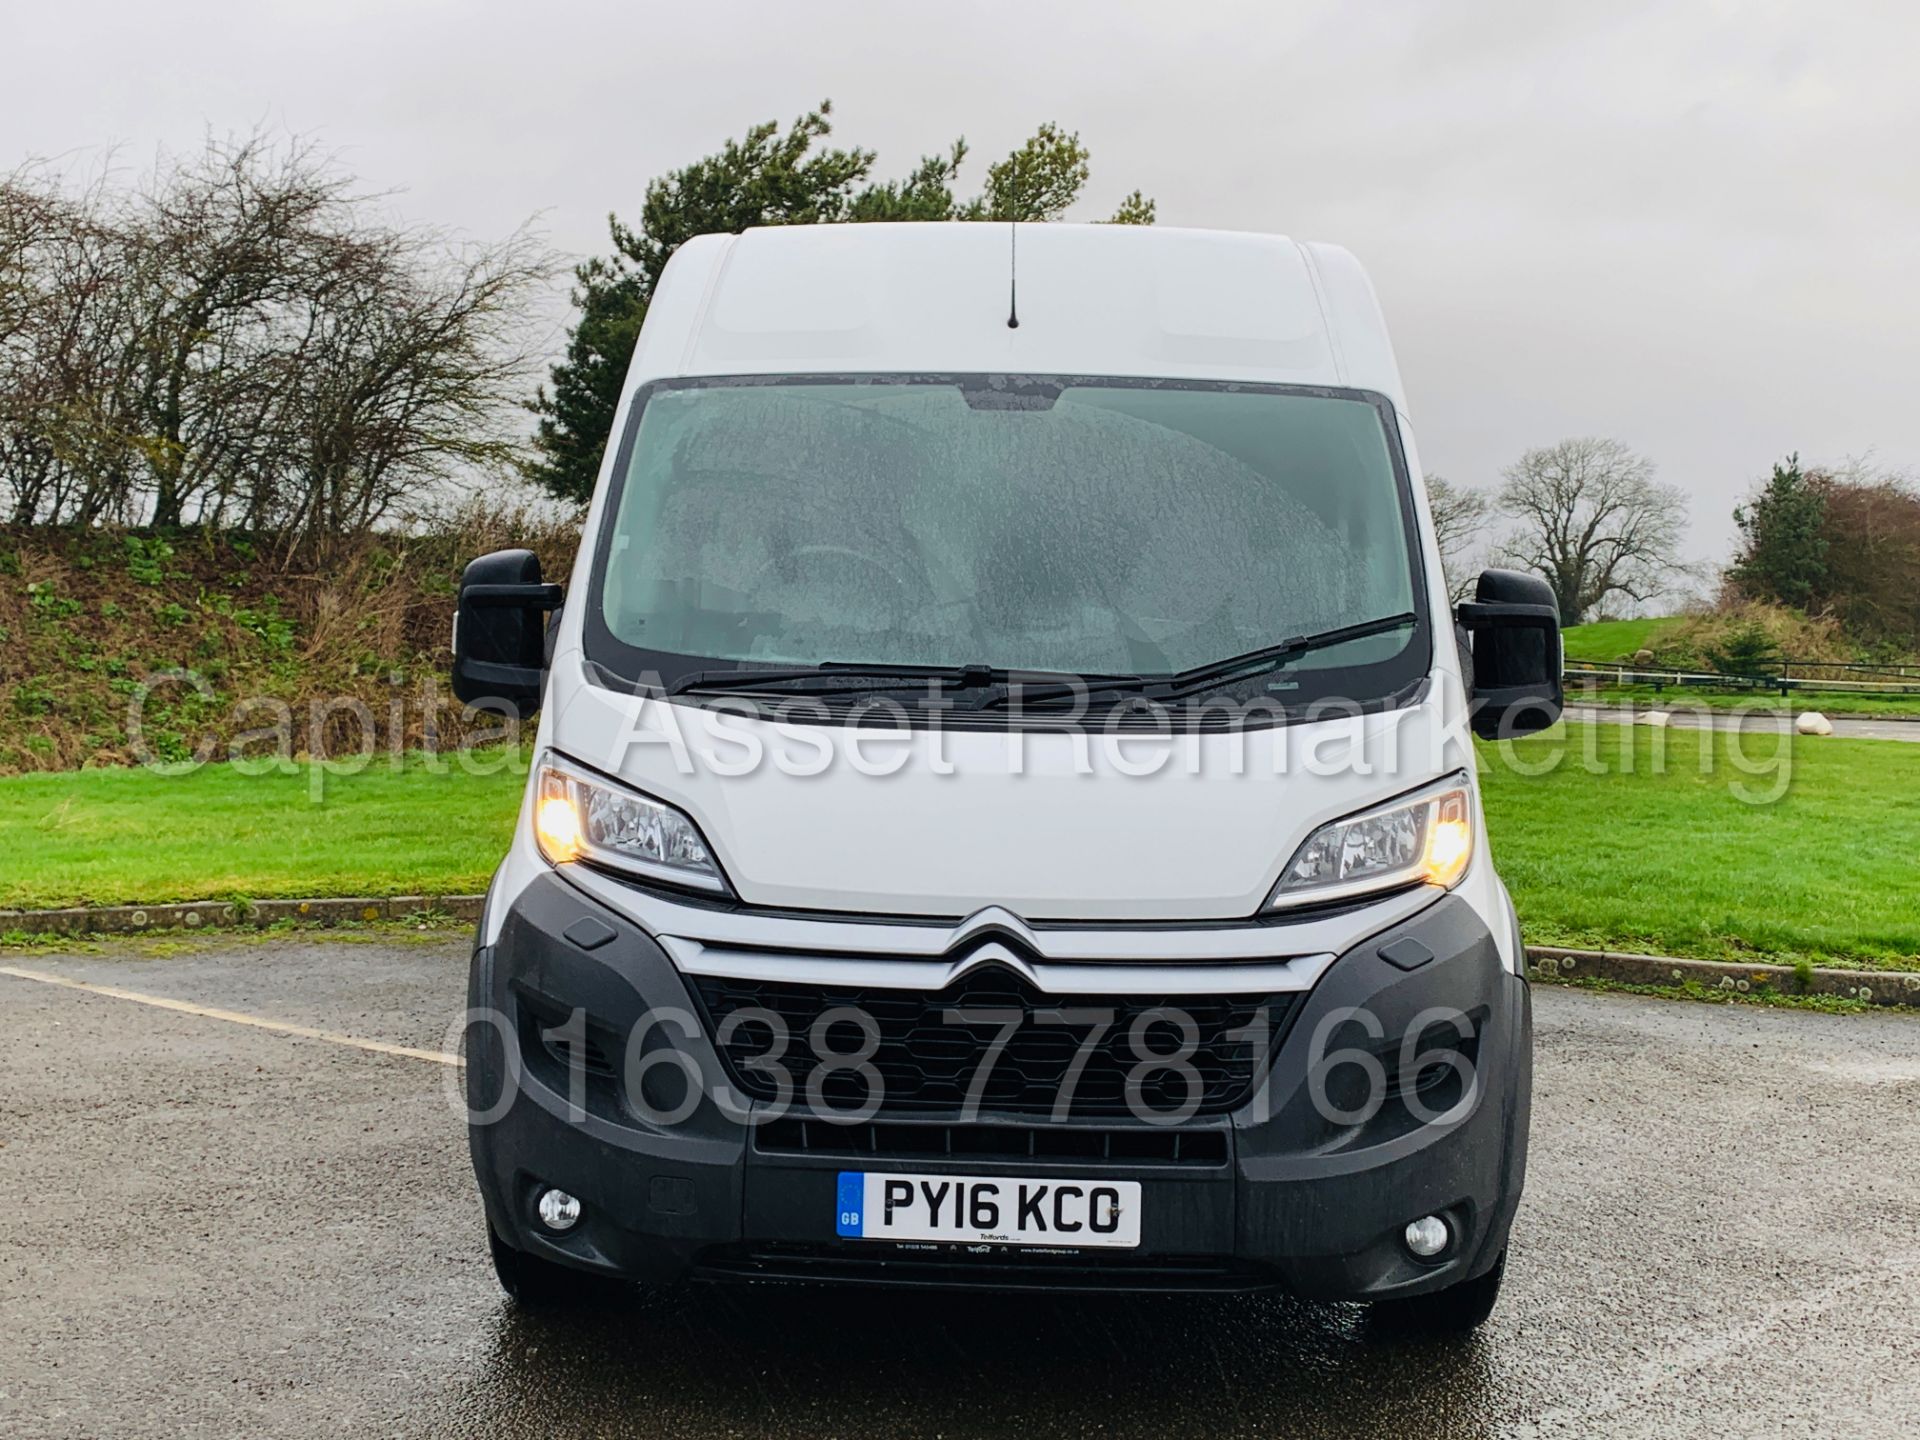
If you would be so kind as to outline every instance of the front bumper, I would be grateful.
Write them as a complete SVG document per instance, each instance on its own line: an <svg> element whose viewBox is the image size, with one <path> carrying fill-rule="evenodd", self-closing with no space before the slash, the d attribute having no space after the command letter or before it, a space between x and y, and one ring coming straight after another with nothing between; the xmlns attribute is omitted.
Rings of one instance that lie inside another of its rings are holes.
<svg viewBox="0 0 1920 1440"><path fill-rule="evenodd" d="M714 1043L709 1014L665 950L645 929L551 874L531 883L512 904L494 945L476 950L471 975L468 1086L472 1158L491 1226L512 1247L576 1269L627 1279L820 1279L860 1283L1066 1288L1201 1289L1280 1287L1317 1298L1384 1299L1432 1291L1485 1272L1501 1255L1524 1177L1531 1078L1531 1025L1527 982L1504 967L1491 934L1465 901L1447 895L1342 953L1288 1013L1264 1080L1231 1108L1165 1128L1115 1116L1056 1125L1036 1114L899 1115L883 1110L858 1127L765 1120L765 1104L742 1093ZM1143 1234L1137 1251L1090 1251L914 1246L835 1237L836 1179L842 1170L1139 1180ZM1415 1260L1399 1241L1408 1220L1444 1214L1456 1241L1436 1262ZM552 1235L535 1219L535 1200L550 1185L580 1198L584 1217L571 1233ZM540 1038L543 1030L568 1034L560 1057Z"/></svg>

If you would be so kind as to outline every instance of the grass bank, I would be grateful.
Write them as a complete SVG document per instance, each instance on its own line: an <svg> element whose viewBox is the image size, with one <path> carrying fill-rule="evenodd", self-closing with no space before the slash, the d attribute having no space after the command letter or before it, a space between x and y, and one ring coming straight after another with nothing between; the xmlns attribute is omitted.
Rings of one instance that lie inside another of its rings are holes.
<svg viewBox="0 0 1920 1440"><path fill-rule="evenodd" d="M1727 959L1920 968L1920 906L1914 903L1914 857L1920 853L1920 749L1894 742L1725 735L1572 724L1548 735L1485 749L1482 759L1491 844L1533 942ZM382 760L358 775L301 767L288 774L251 775L220 765L177 778L123 769L0 777L0 908L181 900L478 892L506 844L522 784L519 751L479 755L489 773L470 773L455 757L433 768L417 756L395 771ZM1784 795L1769 804L1746 802L1775 788L1770 770L1783 761L1791 766Z"/></svg>
<svg viewBox="0 0 1920 1440"><path fill-rule="evenodd" d="M1562 633L1564 657L1568 660L1607 663L1631 656L1643 649L1652 649L1659 632L1678 623L1676 616L1597 622L1565 628Z"/></svg>
<svg viewBox="0 0 1920 1440"><path fill-rule="evenodd" d="M576 541L570 523L475 506L431 533L371 534L323 557L285 552L276 537L229 532L156 532L0 526L0 775L184 759L205 746L222 758L268 754L350 757L370 739L375 749L453 746L477 728L448 693L446 648L461 567L476 554L514 544L534 547L554 575L563 575Z"/></svg>

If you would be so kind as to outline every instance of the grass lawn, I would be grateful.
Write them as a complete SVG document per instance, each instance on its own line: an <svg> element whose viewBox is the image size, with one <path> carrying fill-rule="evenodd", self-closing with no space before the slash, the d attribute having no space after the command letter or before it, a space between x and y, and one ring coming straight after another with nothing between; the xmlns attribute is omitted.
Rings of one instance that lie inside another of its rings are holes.
<svg viewBox="0 0 1920 1440"><path fill-rule="evenodd" d="M526 772L517 751L474 754L475 762L499 766L496 774L467 773L456 756L443 757L439 774L415 756L396 772L383 757L358 775L301 768L293 774L246 774L221 764L176 777L131 768L0 776L0 909L204 899L474 893L483 890L509 839Z"/></svg>
<svg viewBox="0 0 1920 1440"><path fill-rule="evenodd" d="M1765 792L1769 782L1736 769L1726 735L1605 725L1571 725L1510 747L1525 768L1540 769L1557 745L1562 762L1545 774L1523 775L1502 759L1506 746L1485 746L1482 768L1492 847L1532 941L1727 958L1920 967L1920 909L1915 876L1920 847L1920 748L1898 742L1803 738L1790 743L1791 784L1777 804L1743 804L1733 786ZM254 777L216 766L177 779L131 769L0 777L0 907L226 898L478 892L506 845L523 779L515 763L490 774L433 773L417 758L397 773L381 762L358 775L322 774L324 804L311 803L312 772ZM1788 742L1769 736L1744 741L1749 765ZM1653 754L1664 745L1665 773L1653 773ZM1700 773L1705 746L1711 746L1712 774Z"/></svg>
<svg viewBox="0 0 1920 1440"><path fill-rule="evenodd" d="M1529 941L1737 960L1760 959L1920 968L1920 903L1916 903L1916 857L1920 857L1920 747L1897 741L1749 736L1737 750L1751 767L1789 747L1790 784L1775 804L1744 804L1733 786L1752 794L1770 791L1768 778L1743 775L1734 765L1736 737L1696 730L1572 724L1542 737L1482 748L1483 789L1493 852L1519 910ZM1558 769L1524 776L1502 761L1508 749L1530 770L1542 766L1557 744L1565 751ZM1664 747L1665 773L1651 773L1658 748Z"/></svg>
<svg viewBox="0 0 1920 1440"><path fill-rule="evenodd" d="M1565 628L1562 633L1564 657L1570 661L1609 662L1631 656L1640 649L1649 648L1657 631L1676 622L1670 616L1612 621L1605 621Z"/></svg>

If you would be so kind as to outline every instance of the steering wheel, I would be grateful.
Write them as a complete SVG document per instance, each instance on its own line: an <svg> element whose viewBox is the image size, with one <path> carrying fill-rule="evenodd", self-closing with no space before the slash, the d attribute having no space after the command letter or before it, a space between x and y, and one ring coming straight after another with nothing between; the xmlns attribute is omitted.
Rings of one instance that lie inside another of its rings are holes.
<svg viewBox="0 0 1920 1440"><path fill-rule="evenodd" d="M889 623L897 625L915 610L913 595L914 588L907 579L891 567L872 556L848 546L833 544L815 544L795 547L767 561L752 577L756 583L777 567L788 565L794 566L820 559L849 561L889 580L891 597Z"/></svg>

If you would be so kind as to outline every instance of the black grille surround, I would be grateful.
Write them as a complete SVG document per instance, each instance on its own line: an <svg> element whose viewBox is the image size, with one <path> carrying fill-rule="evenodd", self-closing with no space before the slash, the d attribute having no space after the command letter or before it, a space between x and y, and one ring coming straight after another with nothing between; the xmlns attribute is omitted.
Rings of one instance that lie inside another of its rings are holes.
<svg viewBox="0 0 1920 1440"><path fill-rule="evenodd" d="M829 1283L838 1285L1017 1291L1242 1293L1282 1288L1281 1276L1261 1265L1224 1256L1165 1256L1118 1251L1105 1252L1094 1261L1084 1255L1013 1251L997 1255L956 1257L943 1252L917 1252L907 1247L876 1247L872 1253L848 1245L746 1244L714 1247L701 1253L691 1273L696 1280L715 1282Z"/></svg>
<svg viewBox="0 0 1920 1440"><path fill-rule="evenodd" d="M1068 1120L1181 1118L1193 1089L1186 1075L1152 1057L1172 1057L1191 1033L1195 1043L1187 1061L1198 1080L1196 1115L1220 1114L1244 1104L1256 1088L1297 1004L1295 994L1157 996L1042 993L1009 967L989 962L937 992L689 975L728 1076L741 1093L763 1102L779 1098L778 1079L750 1063L776 1047L770 1024L758 1011L778 1017L786 1030L782 1066L793 1083L792 1108L808 1109L807 1084L819 1066L817 1093L830 1111L846 1114L867 1105L871 1085L849 1057L868 1047L871 1032L847 1015L822 1022L827 1013L844 1007L870 1016L880 1040L869 1061L882 1086L877 1115L965 1114L973 1086L979 1114L1037 1115ZM1080 1067L1065 1113L1054 1113L1077 1061ZM1089 1011L1111 1021L1091 1046ZM1015 1020L997 1056L991 1052L1004 1027ZM950 1011L994 1012L966 1022ZM1136 1033L1148 1054L1136 1052Z"/></svg>
<svg viewBox="0 0 1920 1440"><path fill-rule="evenodd" d="M982 1123L959 1125L900 1121L853 1124L786 1116L755 1126L754 1143L759 1153L901 1162L1030 1163L1036 1161L1081 1165L1219 1167L1229 1160L1228 1132L1224 1126L1132 1126L1096 1129L1047 1124L1025 1125Z"/></svg>

